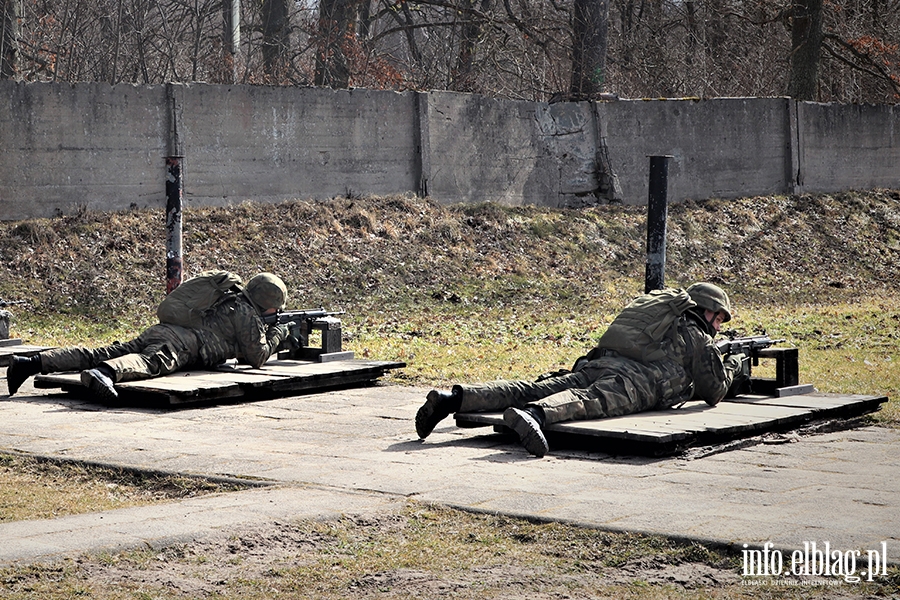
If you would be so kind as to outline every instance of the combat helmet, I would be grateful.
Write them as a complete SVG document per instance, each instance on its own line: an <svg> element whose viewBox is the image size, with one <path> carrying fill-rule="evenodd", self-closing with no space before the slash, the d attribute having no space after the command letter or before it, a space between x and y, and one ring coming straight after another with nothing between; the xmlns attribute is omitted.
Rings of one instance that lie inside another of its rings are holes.
<svg viewBox="0 0 900 600"><path fill-rule="evenodd" d="M251 302L260 314L273 308L279 310L283 309L287 300L287 289L285 283L277 276L271 273L264 272L256 275L247 282L243 289L243 293Z"/></svg>
<svg viewBox="0 0 900 600"><path fill-rule="evenodd" d="M713 284L704 282L699 282L691 285L686 290L692 299L701 308L714 312L722 312L724 315L723 323L731 320L731 306L729 298L726 292L721 288Z"/></svg>

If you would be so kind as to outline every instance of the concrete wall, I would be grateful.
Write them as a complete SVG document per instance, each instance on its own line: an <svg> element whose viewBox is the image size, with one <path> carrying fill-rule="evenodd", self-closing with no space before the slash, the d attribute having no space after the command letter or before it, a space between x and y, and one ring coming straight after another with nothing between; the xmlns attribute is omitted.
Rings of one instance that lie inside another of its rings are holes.
<svg viewBox="0 0 900 600"><path fill-rule="evenodd" d="M608 128L607 139L613 168L620 180L625 201L631 203L646 203L648 196L649 155L671 156L668 168L668 198L672 200L739 197L753 195L784 193L789 191L791 146L788 114L789 100L780 98L761 99L735 98L734 99L635 101L604 103L599 106L601 118Z"/></svg>
<svg viewBox="0 0 900 600"><path fill-rule="evenodd" d="M597 189L596 150L598 139L598 125L592 106L587 103L546 104L533 102L511 102L464 94L432 93L427 95L427 132L424 137L430 150L430 159L427 164L428 195L441 201L477 202L488 201L514 205L529 204L556 206L578 205L583 197Z"/></svg>
<svg viewBox="0 0 900 600"><path fill-rule="evenodd" d="M164 202L164 161L167 133L165 89L159 86L140 87L99 84L20 84L0 81L0 219L15 219L52 215L58 212L71 212L81 205L93 209L127 208L132 204L143 205Z"/></svg>
<svg viewBox="0 0 900 600"><path fill-rule="evenodd" d="M841 189L897 188L900 184L900 111L895 105L847 105L803 103L797 105L800 136L799 148L802 153L799 168L799 182L805 192L828 192Z"/></svg>
<svg viewBox="0 0 900 600"><path fill-rule="evenodd" d="M338 91L322 88L302 88L198 85L174 88L176 109L181 111L181 152L185 157L185 198L190 202L216 204L247 199L272 200L315 197L326 198L349 193L366 194L400 193L416 189L417 129L415 125L415 95L356 90Z"/></svg>
<svg viewBox="0 0 900 600"><path fill-rule="evenodd" d="M783 98L545 103L498 100L467 94L208 85L141 86L94 84L23 84L0 80L0 220L47 216L84 207L100 210L165 205L165 156L184 155L184 187L187 204L226 204L251 199L274 201L295 198L325 198L349 194L420 193L445 203L492 201L501 203L575 206L610 197L603 183L612 169L620 185L619 199L630 204L646 204L649 155L669 155L669 200L673 201L809 191L826 192L877 187L900 188L900 154L894 132L900 130L897 111L891 106L852 106L799 103Z"/></svg>

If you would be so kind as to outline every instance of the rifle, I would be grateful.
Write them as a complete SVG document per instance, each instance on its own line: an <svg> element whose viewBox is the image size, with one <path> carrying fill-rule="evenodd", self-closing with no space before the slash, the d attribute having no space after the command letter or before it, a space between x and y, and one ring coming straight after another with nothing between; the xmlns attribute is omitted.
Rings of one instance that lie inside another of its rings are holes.
<svg viewBox="0 0 900 600"><path fill-rule="evenodd" d="M758 365L759 351L770 347L775 344L785 342L785 339L773 339L766 335L756 335L758 336L738 337L734 337L716 342L716 345L723 356L734 354L743 354L754 360L754 366Z"/></svg>
<svg viewBox="0 0 900 600"><path fill-rule="evenodd" d="M756 335L758 336L734 337L716 342L717 347L723 356L742 354L746 357L742 362L742 371L740 376L736 376L731 388L725 397L733 397L742 393L752 392L756 381L751 377L752 367L758 366L760 356L762 351L776 344L784 342L786 339L773 339L766 335Z"/></svg>
<svg viewBox="0 0 900 600"><path fill-rule="evenodd" d="M323 307L318 309L288 310L265 316L263 320L268 325L289 324L290 335L282 341L277 350L279 358L288 358L296 360L340 360L352 358L353 352L341 352L341 331L340 320L332 317L345 313L342 311L326 311ZM309 348L309 334L314 329L322 331L322 348Z"/></svg>
<svg viewBox="0 0 900 600"><path fill-rule="evenodd" d="M264 323L268 325L292 323L292 322L299 323L303 321L314 321L325 317L343 314L346 311L327 311L323 308L315 309L291 310L282 311L263 317Z"/></svg>

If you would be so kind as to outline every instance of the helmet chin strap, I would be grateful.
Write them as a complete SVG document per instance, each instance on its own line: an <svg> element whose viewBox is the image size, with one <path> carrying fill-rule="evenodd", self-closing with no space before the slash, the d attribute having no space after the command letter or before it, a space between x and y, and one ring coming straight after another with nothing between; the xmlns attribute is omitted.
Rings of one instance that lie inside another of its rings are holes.
<svg viewBox="0 0 900 600"><path fill-rule="evenodd" d="M714 315L712 320L707 320L705 314L706 309L703 309L699 307L694 307L697 309L690 309L687 314L691 314L699 324L703 326L705 330L710 336L715 337L717 333L712 324L715 318Z"/></svg>

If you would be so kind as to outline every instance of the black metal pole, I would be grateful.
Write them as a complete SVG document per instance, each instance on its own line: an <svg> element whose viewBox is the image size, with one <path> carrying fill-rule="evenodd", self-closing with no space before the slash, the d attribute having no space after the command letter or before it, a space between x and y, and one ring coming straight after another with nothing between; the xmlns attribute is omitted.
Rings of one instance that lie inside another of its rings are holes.
<svg viewBox="0 0 900 600"><path fill-rule="evenodd" d="M669 156L650 156L650 163L647 232L647 258L645 276L645 293L664 288L665 282L667 202L667 184Z"/></svg>
<svg viewBox="0 0 900 600"><path fill-rule="evenodd" d="M183 200L182 157L170 156L166 158L166 191L167 201L166 224L167 237L166 256L166 293L168 294L182 283L183 273L182 246L182 216Z"/></svg>

